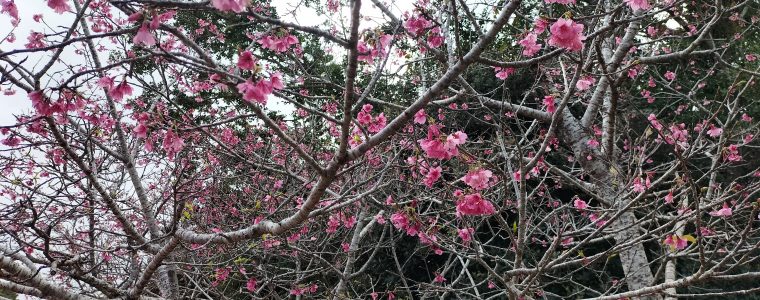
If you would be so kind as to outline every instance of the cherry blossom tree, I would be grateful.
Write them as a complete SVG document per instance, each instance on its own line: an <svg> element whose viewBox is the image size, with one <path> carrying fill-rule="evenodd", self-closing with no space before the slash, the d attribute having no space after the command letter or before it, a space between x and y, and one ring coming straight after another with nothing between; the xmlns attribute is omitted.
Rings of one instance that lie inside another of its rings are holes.
<svg viewBox="0 0 760 300"><path fill-rule="evenodd" d="M28 103L31 110L15 112L15 122L0 126L0 290L47 299L142 299L353 298L602 299L665 299L750 295L759 291L760 155L756 154L758 99L760 5L750 0L530 0L306 1L226 0L0 0L3 28L0 32L0 84L7 100ZM319 18L320 26L302 25L306 18ZM34 25L31 32L21 32L23 22ZM53 19L68 25L50 26Z"/></svg>

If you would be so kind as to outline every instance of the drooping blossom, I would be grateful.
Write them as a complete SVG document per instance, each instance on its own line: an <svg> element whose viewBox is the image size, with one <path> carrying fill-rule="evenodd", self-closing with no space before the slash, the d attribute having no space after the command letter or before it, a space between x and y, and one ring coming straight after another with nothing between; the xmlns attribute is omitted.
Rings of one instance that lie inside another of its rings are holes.
<svg viewBox="0 0 760 300"><path fill-rule="evenodd" d="M174 158L177 153L181 151L184 147L184 140L171 130L168 130L165 135L162 144L163 149L167 152L167 156L168 156L170 160Z"/></svg>
<svg viewBox="0 0 760 300"><path fill-rule="evenodd" d="M724 202L722 208L716 211L710 212L711 217L712 216L721 217L727 217L731 216L733 212L732 210L733 209L729 207L727 203Z"/></svg>
<svg viewBox="0 0 760 300"><path fill-rule="evenodd" d="M729 145L729 147L724 150L724 160L734 162L741 161L743 157L739 154L738 145L736 144L731 144L733 145Z"/></svg>
<svg viewBox="0 0 760 300"><path fill-rule="evenodd" d="M103 76L97 81L97 85L102 88L107 90L111 90L113 88L114 82L113 77L107 76Z"/></svg>
<svg viewBox="0 0 760 300"><path fill-rule="evenodd" d="M133 91L132 88L126 80L124 80L118 85L112 88L108 93L108 95L112 97L113 99L117 101L121 101L125 96L127 96L131 95Z"/></svg>
<svg viewBox="0 0 760 300"><path fill-rule="evenodd" d="M48 7L54 9L56 13L61 14L62 14L70 10L70 7L68 3L68 0L48 0L47 3Z"/></svg>
<svg viewBox="0 0 760 300"><path fill-rule="evenodd" d="M424 180L424 184L429 188L431 188L436 181L441 177L442 168L439 166L435 167L428 170L426 176Z"/></svg>
<svg viewBox="0 0 760 300"><path fill-rule="evenodd" d="M291 46L299 44L299 40L295 35L287 34L281 37L268 35L261 38L257 41L261 46L267 49L280 53L288 51Z"/></svg>
<svg viewBox="0 0 760 300"><path fill-rule="evenodd" d="M250 1L251 0L211 0L212 5L217 9L221 11L232 11L238 13L243 12Z"/></svg>
<svg viewBox="0 0 760 300"><path fill-rule="evenodd" d="M625 2L633 11L642 10L648 10L651 8L650 3L646 0L625 0Z"/></svg>
<svg viewBox="0 0 760 300"><path fill-rule="evenodd" d="M583 35L584 25L577 23L569 19L561 18L551 25L550 30L551 36L549 41L549 45L566 49L572 51L580 51L583 47L583 41L585 40L585 36Z"/></svg>
<svg viewBox="0 0 760 300"><path fill-rule="evenodd" d="M427 28L431 26L432 22L427 20L422 16L417 17L413 16L408 19L408 20L404 22L404 28L410 33L414 35L419 35L423 33Z"/></svg>
<svg viewBox="0 0 760 300"><path fill-rule="evenodd" d="M483 199L480 193L476 193L472 194L466 195L456 203L456 210L458 214L463 215L471 215L475 216L482 215L490 215L494 213L495 209L493 205L489 200Z"/></svg>
<svg viewBox="0 0 760 300"><path fill-rule="evenodd" d="M440 159L449 159L458 155L458 146L464 143L467 139L467 135L460 131L451 134L443 140L441 138L440 129L439 125L430 125L428 128L428 133L427 138L418 140L418 142L425 153L429 158Z"/></svg>
<svg viewBox="0 0 760 300"><path fill-rule="evenodd" d="M508 78L508 76L509 76L515 72L515 69L510 67L504 68L499 67L495 67L494 70L496 72L495 75L498 79L504 80Z"/></svg>
<svg viewBox="0 0 760 300"><path fill-rule="evenodd" d="M46 45L43 40L45 36L44 35L43 33L39 32L32 31L28 37L27 36L27 40L28 42L24 46L28 49L32 49L45 47Z"/></svg>
<svg viewBox="0 0 760 300"><path fill-rule="evenodd" d="M246 50L241 53L240 54L236 65L240 68L243 69L248 70L252 70L254 69L256 65L256 61L250 51Z"/></svg>
<svg viewBox="0 0 760 300"><path fill-rule="evenodd" d="M137 45L142 44L147 47L150 47L156 44L156 41L153 35L149 30L148 24L144 23L137 32L133 39L133 43Z"/></svg>
<svg viewBox="0 0 760 300"><path fill-rule="evenodd" d="M532 57L542 48L542 44L537 43L537 33L530 33L525 37L517 43L522 46L523 50L522 54L528 57Z"/></svg>
<svg viewBox="0 0 760 300"><path fill-rule="evenodd" d="M7 13L11 18L11 24L14 26L18 26L20 20L19 17L18 13L18 9L16 5L13 0L0 0L0 14L5 13Z"/></svg>
<svg viewBox="0 0 760 300"><path fill-rule="evenodd" d="M553 97L554 96L548 95L544 97L543 102L544 106L546 107L546 111L549 113L553 113L556 111L555 104L555 98Z"/></svg>
<svg viewBox="0 0 760 300"><path fill-rule="evenodd" d="M667 245L670 247L671 251L682 250L686 248L688 244L686 239L683 237L673 234L672 235L668 235L663 242L663 244Z"/></svg>
<svg viewBox="0 0 760 300"><path fill-rule="evenodd" d="M463 182L471 187L476 190L481 190L485 189L489 187L489 182L493 175L492 171L485 169L481 168L477 168L477 169L469 171L462 179Z"/></svg>

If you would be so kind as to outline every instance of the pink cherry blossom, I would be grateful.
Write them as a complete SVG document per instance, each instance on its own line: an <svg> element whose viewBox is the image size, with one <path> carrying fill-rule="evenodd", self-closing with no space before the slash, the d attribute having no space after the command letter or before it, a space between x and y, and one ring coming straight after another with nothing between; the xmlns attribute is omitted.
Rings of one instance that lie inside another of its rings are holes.
<svg viewBox="0 0 760 300"><path fill-rule="evenodd" d="M257 280L254 278L249 278L247 282L246 283L246 289L250 292L255 292L257 284Z"/></svg>
<svg viewBox="0 0 760 300"><path fill-rule="evenodd" d="M18 9L14 1L15 0L0 0L0 14L5 13L7 13L11 18L11 24L14 26L18 26L20 20L19 17L18 13Z"/></svg>
<svg viewBox="0 0 760 300"><path fill-rule="evenodd" d="M594 78L589 76L587 76L580 79L576 82L576 88L580 91L584 91L589 89L595 82Z"/></svg>
<svg viewBox="0 0 760 300"><path fill-rule="evenodd" d="M68 3L69 0L48 0L47 3L48 7L54 9L56 13L61 14L62 14L70 10L70 7Z"/></svg>
<svg viewBox="0 0 760 300"><path fill-rule="evenodd" d="M709 130L707 130L707 134L712 137L718 137L723 133L723 129L715 126L716 125L711 124Z"/></svg>
<svg viewBox="0 0 760 300"><path fill-rule="evenodd" d="M253 70L256 65L256 61L253 56L251 52L246 50L246 51L241 52L236 65L240 68L248 70Z"/></svg>
<svg viewBox="0 0 760 300"><path fill-rule="evenodd" d="M492 177L493 173L489 170L481 168L477 168L477 169L469 171L465 176L461 178L463 182L471 187L476 190L481 190L485 189L489 187L489 181Z"/></svg>
<svg viewBox="0 0 760 300"><path fill-rule="evenodd" d="M463 228L457 230L458 235L462 240L464 242L468 242L472 240L472 234L474 233L474 229L472 228Z"/></svg>
<svg viewBox="0 0 760 300"><path fill-rule="evenodd" d="M583 47L583 41L585 40L585 36L583 35L584 25L576 23L572 20L563 18L559 18L555 23L551 25L550 30L551 36L549 41L549 45L567 49L571 51L580 51Z"/></svg>
<svg viewBox="0 0 760 300"><path fill-rule="evenodd" d="M541 18L539 18L535 20L533 32L537 34L540 34L544 32L549 24L549 21L545 19Z"/></svg>
<svg viewBox="0 0 760 300"><path fill-rule="evenodd" d="M513 74L515 71L515 69L513 68L506 68L496 67L494 68L496 73L495 76L500 79L503 80L507 79L509 75Z"/></svg>
<svg viewBox="0 0 760 300"><path fill-rule="evenodd" d="M651 7L648 1L649 0L625 0L625 2L633 11L642 10L649 10Z"/></svg>
<svg viewBox="0 0 760 300"><path fill-rule="evenodd" d="M667 80L672 81L676 78L676 74L671 71L667 71L664 76Z"/></svg>
<svg viewBox="0 0 760 300"><path fill-rule="evenodd" d="M131 95L133 91L131 85L125 80L118 85L114 87L108 92L109 96L110 96L117 101L123 100L122 99L126 96L127 96Z"/></svg>
<svg viewBox="0 0 760 300"><path fill-rule="evenodd" d="M212 5L217 9L221 11L232 11L237 13L241 13L245 10L247 5L249 4L250 0L211 0Z"/></svg>
<svg viewBox="0 0 760 300"><path fill-rule="evenodd" d="M732 215L733 213L732 208L729 207L727 203L724 202L722 208L716 211L710 212L711 217L712 216L721 217L728 217Z"/></svg>
<svg viewBox="0 0 760 300"><path fill-rule="evenodd" d="M575 208L579 210L583 210L587 209L588 205L587 204L584 200L580 199L575 199L573 203Z"/></svg>
<svg viewBox="0 0 760 300"><path fill-rule="evenodd" d="M522 46L523 50L522 54L528 57L534 56L542 47L542 45L537 43L537 33L530 33L525 37L517 43Z"/></svg>
<svg viewBox="0 0 760 300"><path fill-rule="evenodd" d="M549 113L553 113L556 111L555 104L555 99L553 96L549 95L545 96L544 95L543 102L544 106L546 107L546 111Z"/></svg>
<svg viewBox="0 0 760 300"><path fill-rule="evenodd" d="M133 43L137 45L142 44L147 47L150 47L156 44L156 41L154 37L150 32L147 24L143 24L140 28L137 33L134 37L133 39Z"/></svg>
<svg viewBox="0 0 760 300"><path fill-rule="evenodd" d="M427 116L424 110L420 109L414 116L414 123L419 124L425 124L426 122Z"/></svg>
<svg viewBox="0 0 760 300"><path fill-rule="evenodd" d="M682 250L686 248L688 244L686 239L680 236L674 234L672 235L668 235L663 242L663 244L670 246L671 250L671 251Z"/></svg>
<svg viewBox="0 0 760 300"><path fill-rule="evenodd" d="M456 209L457 213L461 215L492 215L495 211L493 204L490 201L483 199L480 193L476 193L474 194L466 195L461 199L457 202Z"/></svg>
<svg viewBox="0 0 760 300"><path fill-rule="evenodd" d="M441 177L442 168L439 166L435 167L428 170L426 176L424 180L424 184L429 188L431 188L434 183Z"/></svg>

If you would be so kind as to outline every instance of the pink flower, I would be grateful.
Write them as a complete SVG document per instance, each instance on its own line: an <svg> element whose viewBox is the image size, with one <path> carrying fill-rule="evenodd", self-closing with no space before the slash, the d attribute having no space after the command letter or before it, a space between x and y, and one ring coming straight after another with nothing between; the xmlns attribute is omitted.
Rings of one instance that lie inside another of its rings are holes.
<svg viewBox="0 0 760 300"><path fill-rule="evenodd" d="M110 96L117 101L121 101L125 96L127 96L131 95L133 91L131 87L126 80L124 80L118 85L114 87L108 92L109 96Z"/></svg>
<svg viewBox="0 0 760 300"><path fill-rule="evenodd" d="M545 0L545 1L547 4L556 3L565 5L574 4L575 4L576 0Z"/></svg>
<svg viewBox="0 0 760 300"><path fill-rule="evenodd" d="M535 22L533 31L537 34L539 34L543 33L548 25L549 25L548 20L542 18L538 18Z"/></svg>
<svg viewBox="0 0 760 300"><path fill-rule="evenodd" d="M136 137L145 139L146 137L147 139L147 131L148 127L141 123L140 123L133 129L133 133L134 131Z"/></svg>
<svg viewBox="0 0 760 300"><path fill-rule="evenodd" d="M489 187L489 181L493 174L490 170L480 168L473 170L469 171L462 179L463 182L471 187L476 190L480 190L485 189Z"/></svg>
<svg viewBox="0 0 760 300"><path fill-rule="evenodd" d="M634 11L641 10L649 10L651 7L648 1L649 0L625 0L626 4Z"/></svg>
<svg viewBox="0 0 760 300"><path fill-rule="evenodd" d="M586 202L584 200L580 199L575 199L574 202L574 207L579 210L585 210L588 206Z"/></svg>
<svg viewBox="0 0 760 300"><path fill-rule="evenodd" d="M733 162L740 161L742 160L742 156L739 154L738 145L736 144L731 144L733 145L728 145L730 146L723 151L725 151L724 156L724 160Z"/></svg>
<svg viewBox="0 0 760 300"><path fill-rule="evenodd" d="M143 24L136 34L133 39L133 43L137 45L142 44L146 46L146 47L150 47L156 44L156 41L154 37L150 32L147 24Z"/></svg>
<svg viewBox="0 0 760 300"><path fill-rule="evenodd" d="M238 13L243 12L250 1L251 0L211 0L212 5L217 9L221 11L232 11Z"/></svg>
<svg viewBox="0 0 760 300"><path fill-rule="evenodd" d="M563 48L572 51L580 51L583 47L583 40L585 40L585 36L583 36L584 25L576 23L572 20L560 18L550 27L551 36L549 42L550 45Z"/></svg>
<svg viewBox="0 0 760 300"><path fill-rule="evenodd" d="M249 278L246 284L246 288L249 292L253 292L256 290L257 280L254 278Z"/></svg>
<svg viewBox="0 0 760 300"><path fill-rule="evenodd" d="M20 19L19 19L17 6L15 5L14 0L0 0L0 14L3 13L8 13L8 14L11 18L11 24L16 27L19 23Z"/></svg>
<svg viewBox="0 0 760 300"><path fill-rule="evenodd" d="M113 87L114 81L112 77L106 76L102 76L97 82L97 84L98 86L107 90L111 90Z"/></svg>
<svg viewBox="0 0 760 300"><path fill-rule="evenodd" d="M670 81L673 81L676 77L675 73L674 73L671 71L667 71L664 76L666 76L664 77Z"/></svg>
<svg viewBox="0 0 760 300"><path fill-rule="evenodd" d="M402 229L400 230L406 229L409 225L407 216L402 212L397 212L390 216L391 223L398 229Z"/></svg>
<svg viewBox="0 0 760 300"><path fill-rule="evenodd" d="M546 95L543 100L543 104L544 104L548 113L553 113L556 111L555 104L555 100L553 96L549 95Z"/></svg>
<svg viewBox="0 0 760 300"><path fill-rule="evenodd" d="M184 148L184 140L172 131L168 130L165 135L162 144L163 149L167 152L170 160L174 158L174 156Z"/></svg>
<svg viewBox="0 0 760 300"><path fill-rule="evenodd" d="M464 242L468 242L472 240L472 235L474 231L474 229L472 228L465 228L461 229L458 229L457 231L458 235L462 240Z"/></svg>
<svg viewBox="0 0 760 300"><path fill-rule="evenodd" d="M587 141L587 145L591 148L594 149L598 148L600 144L597 139L590 139Z"/></svg>
<svg viewBox="0 0 760 300"><path fill-rule="evenodd" d="M593 77L588 77L588 76L578 80L576 83L576 88L580 91L584 91L588 89L593 85L595 81Z"/></svg>
<svg viewBox="0 0 760 300"><path fill-rule="evenodd" d="M264 105L267 103L268 95L272 93L273 89L270 82L262 79L255 83L250 80L248 80L245 82L237 85L238 91L243 95L243 99L251 103L258 103Z"/></svg>
<svg viewBox="0 0 760 300"><path fill-rule="evenodd" d="M673 251L678 250L682 250L686 248L688 244L686 239L677 235L673 234L674 235L668 235L664 241L663 240L663 244L670 246L672 252Z"/></svg>
<svg viewBox="0 0 760 300"><path fill-rule="evenodd" d="M54 9L56 13L61 14L62 14L70 10L70 8L68 4L68 0L48 0L48 7Z"/></svg>
<svg viewBox="0 0 760 300"><path fill-rule="evenodd" d="M436 277L434 278L434 282L438 283L442 283L446 281L446 280L441 274L437 273L436 272Z"/></svg>
<svg viewBox="0 0 760 300"><path fill-rule="evenodd" d="M431 188L434 183L441 177L442 168L440 166L433 168L429 169L424 180L424 184L429 188Z"/></svg>
<svg viewBox="0 0 760 300"><path fill-rule="evenodd" d="M719 137L722 133L723 132L722 128L717 127L712 124L711 123L710 128L707 132L708 135L715 138L715 137Z"/></svg>
<svg viewBox="0 0 760 300"><path fill-rule="evenodd" d="M424 18L425 17L419 16L421 17L412 17L407 20L404 24L404 28L410 33L414 35L419 35L424 32L427 28L431 26L432 22Z"/></svg>
<svg viewBox="0 0 760 300"><path fill-rule="evenodd" d="M747 61L752 62L756 60L757 60L757 56L754 54L747 54L746 53L745 58Z"/></svg>
<svg viewBox="0 0 760 300"><path fill-rule="evenodd" d="M461 215L490 215L496 212L493 205L490 201L483 199L480 193L476 193L474 194L466 195L461 199L457 202L456 209L457 213Z"/></svg>
<svg viewBox="0 0 760 300"><path fill-rule="evenodd" d="M458 131L451 134L447 137L447 143L455 146L460 145L465 143L467 139L467 135L463 132L462 131Z"/></svg>
<svg viewBox="0 0 760 300"><path fill-rule="evenodd" d="M672 192L670 192L665 196L664 200L666 204L671 204L673 203L674 197Z"/></svg>
<svg viewBox="0 0 760 300"><path fill-rule="evenodd" d="M495 76L500 79L503 80L507 79L509 75L513 74L515 71L515 69L513 68L506 68L496 67L494 68L496 73Z"/></svg>
<svg viewBox="0 0 760 300"><path fill-rule="evenodd" d="M517 43L522 46L523 50L522 54L526 56L531 57L536 53L542 48L542 44L537 44L537 33L530 33L525 37Z"/></svg>
<svg viewBox="0 0 760 300"><path fill-rule="evenodd" d="M242 69L251 70L256 66L256 61L253 57L252 53L249 51L245 51L240 54L240 55L238 59L237 66Z"/></svg>
<svg viewBox="0 0 760 300"><path fill-rule="evenodd" d="M426 123L426 120L427 116L424 110L422 109L421 108L414 116L414 123L418 124L422 124Z"/></svg>
<svg viewBox="0 0 760 300"><path fill-rule="evenodd" d="M728 217L732 215L732 208L729 207L727 203L724 202L722 208L716 211L710 212L711 217L712 216L721 217Z"/></svg>

